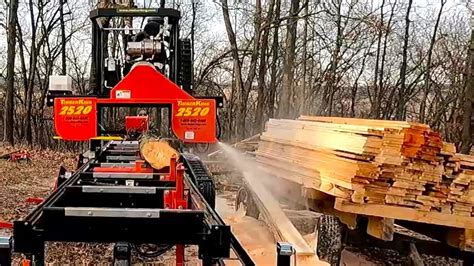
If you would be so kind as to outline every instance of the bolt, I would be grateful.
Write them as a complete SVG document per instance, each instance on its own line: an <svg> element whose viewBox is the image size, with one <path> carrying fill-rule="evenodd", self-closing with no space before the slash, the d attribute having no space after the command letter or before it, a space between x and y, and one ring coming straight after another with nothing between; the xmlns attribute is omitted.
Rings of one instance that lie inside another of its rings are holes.
<svg viewBox="0 0 474 266"><path fill-rule="evenodd" d="M24 225L27 226L28 226L28 222L25 222Z"/></svg>
<svg viewBox="0 0 474 266"><path fill-rule="evenodd" d="M105 191L101 188L100 191L101 192Z"/></svg>
<svg viewBox="0 0 474 266"><path fill-rule="evenodd" d="M168 192L170 191L166 190L164 192L165 195L168 195L170 193Z"/></svg>
<svg viewBox="0 0 474 266"><path fill-rule="evenodd" d="M147 213L146 215L147 217L151 217L153 215L151 213Z"/></svg>
<svg viewBox="0 0 474 266"><path fill-rule="evenodd" d="M93 214L92 211L88 211L87 215L88 214L90 216L94 215Z"/></svg>
<svg viewBox="0 0 474 266"><path fill-rule="evenodd" d="M183 209L183 206L178 206L178 209Z"/></svg>

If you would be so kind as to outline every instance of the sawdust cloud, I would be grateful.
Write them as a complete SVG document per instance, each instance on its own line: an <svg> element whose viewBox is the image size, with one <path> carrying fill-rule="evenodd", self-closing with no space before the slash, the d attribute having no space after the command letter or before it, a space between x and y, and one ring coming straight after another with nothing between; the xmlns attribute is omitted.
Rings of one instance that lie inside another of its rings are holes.
<svg viewBox="0 0 474 266"><path fill-rule="evenodd" d="M290 195L290 189L285 188L289 185L279 178L275 177L263 170L259 164L255 160L255 159L247 155L236 149L230 145L222 142L218 142L219 147L224 153L228 159L228 163L234 167L234 168L248 179L252 179L252 181L257 181L263 185L267 190L271 191L273 197L278 200L286 200L290 199L293 201L301 196L301 194L297 195Z"/></svg>

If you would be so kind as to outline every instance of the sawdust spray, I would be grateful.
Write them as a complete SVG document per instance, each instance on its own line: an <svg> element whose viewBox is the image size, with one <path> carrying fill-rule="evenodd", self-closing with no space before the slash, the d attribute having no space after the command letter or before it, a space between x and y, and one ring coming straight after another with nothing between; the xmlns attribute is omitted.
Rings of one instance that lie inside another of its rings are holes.
<svg viewBox="0 0 474 266"><path fill-rule="evenodd" d="M225 143L218 142L219 147L224 153L228 159L228 163L233 166L236 170L244 175L246 179L252 179L253 182L258 182L263 185L258 187L264 187L266 190L271 191L273 197L277 199L288 199L289 196L291 197L292 195L288 195L288 190L284 188L288 185L278 178L274 177L262 169L254 159L231 146Z"/></svg>

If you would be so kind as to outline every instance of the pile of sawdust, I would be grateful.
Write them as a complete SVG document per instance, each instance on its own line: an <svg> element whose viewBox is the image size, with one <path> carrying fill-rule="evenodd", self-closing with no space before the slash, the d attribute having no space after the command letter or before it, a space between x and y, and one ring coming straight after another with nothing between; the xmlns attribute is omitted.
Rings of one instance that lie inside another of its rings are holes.
<svg viewBox="0 0 474 266"><path fill-rule="evenodd" d="M226 217L225 220L226 224L230 225L232 231L238 238L256 264L257 265L276 265L276 242L273 236L264 222L244 215L245 214L239 212L234 215ZM227 263L226 265L235 265Z"/></svg>

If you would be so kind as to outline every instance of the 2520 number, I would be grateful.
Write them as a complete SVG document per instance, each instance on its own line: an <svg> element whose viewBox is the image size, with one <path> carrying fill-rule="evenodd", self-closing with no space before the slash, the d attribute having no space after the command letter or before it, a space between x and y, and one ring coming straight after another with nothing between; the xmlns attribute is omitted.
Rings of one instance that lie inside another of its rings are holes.
<svg viewBox="0 0 474 266"><path fill-rule="evenodd" d="M210 109L209 107L203 107L205 108L197 107L180 107L177 112L176 116L205 116L209 113Z"/></svg>
<svg viewBox="0 0 474 266"><path fill-rule="evenodd" d="M92 109L92 106L88 105L88 106L79 105L77 106L65 106L61 107L61 111L60 111L59 115L86 115L90 113Z"/></svg>

